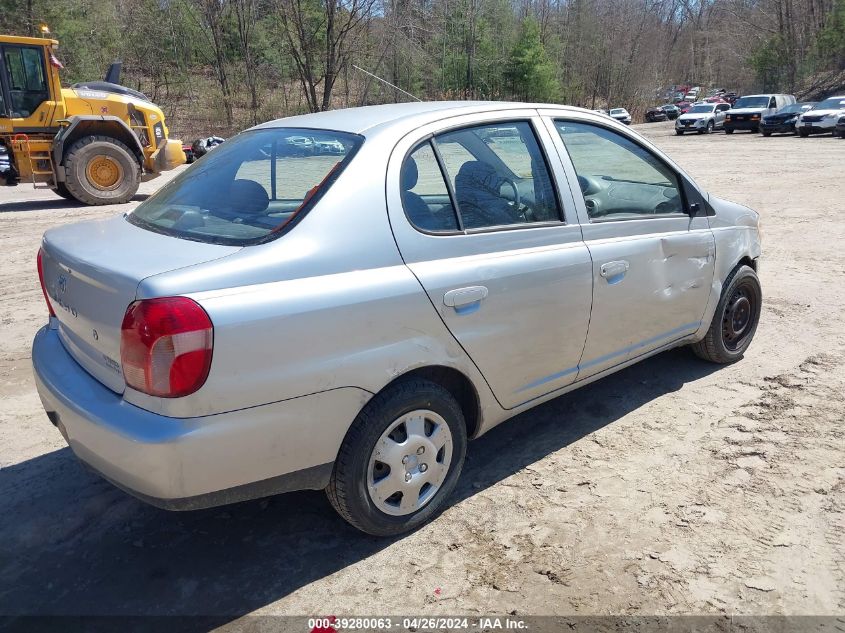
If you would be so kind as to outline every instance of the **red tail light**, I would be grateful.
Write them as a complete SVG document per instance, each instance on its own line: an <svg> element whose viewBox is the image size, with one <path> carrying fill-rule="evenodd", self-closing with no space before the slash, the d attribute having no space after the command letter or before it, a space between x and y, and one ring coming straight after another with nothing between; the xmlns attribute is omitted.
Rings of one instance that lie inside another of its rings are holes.
<svg viewBox="0 0 845 633"><path fill-rule="evenodd" d="M206 382L212 359L213 337L213 326L206 312L194 301L186 297L171 297L136 301L127 308L121 328L121 359L124 377L128 386L148 394L161 397L179 397L188 395L198 390Z"/></svg>
<svg viewBox="0 0 845 633"><path fill-rule="evenodd" d="M49 314L51 317L55 317L56 315L53 309L47 293L43 274L42 253L42 249L39 249L37 256L37 269L42 292L48 308Z"/></svg>

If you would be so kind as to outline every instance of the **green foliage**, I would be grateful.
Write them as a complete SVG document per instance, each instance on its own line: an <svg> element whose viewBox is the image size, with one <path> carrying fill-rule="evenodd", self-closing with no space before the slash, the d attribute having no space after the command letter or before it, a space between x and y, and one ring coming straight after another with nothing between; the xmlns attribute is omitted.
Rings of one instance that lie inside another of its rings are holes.
<svg viewBox="0 0 845 633"><path fill-rule="evenodd" d="M539 24L530 16L523 23L521 34L510 55L506 73L512 91L518 99L526 101L554 101L559 93L560 88L555 75L555 71L549 59L544 46L540 38Z"/></svg>
<svg viewBox="0 0 845 633"><path fill-rule="evenodd" d="M838 0L832 12L828 15L824 26L819 33L813 51L813 56L822 67L830 67L834 66L840 69L845 68L845 0Z"/></svg>
<svg viewBox="0 0 845 633"><path fill-rule="evenodd" d="M788 50L783 39L779 34L769 38L753 51L750 59L750 63L755 72L763 90L767 91L780 89L785 80L784 74L788 59Z"/></svg>

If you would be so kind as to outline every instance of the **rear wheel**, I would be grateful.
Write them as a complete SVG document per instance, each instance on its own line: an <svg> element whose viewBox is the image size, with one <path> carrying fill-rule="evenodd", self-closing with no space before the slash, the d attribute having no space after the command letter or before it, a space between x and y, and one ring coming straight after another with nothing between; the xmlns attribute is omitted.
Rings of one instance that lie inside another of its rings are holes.
<svg viewBox="0 0 845 633"><path fill-rule="evenodd" d="M803 138L805 138L809 136L809 132L804 130L798 130L798 135Z"/></svg>
<svg viewBox="0 0 845 633"><path fill-rule="evenodd" d="M330 502L344 519L359 530L375 536L397 535L414 529L434 518L444 507L457 482L464 462L467 440L465 423L461 408L449 392L438 384L426 380L412 379L395 384L373 398L364 408L350 428L341 447L327 491Z"/></svg>
<svg viewBox="0 0 845 633"><path fill-rule="evenodd" d="M118 204L128 202L137 191L140 181L140 168L136 157L128 147L117 139L105 136L87 136L76 141L68 151L65 158L66 180L65 185L70 194L81 202L91 205Z"/></svg>
<svg viewBox="0 0 845 633"><path fill-rule="evenodd" d="M718 305L709 329L703 339L691 346L696 355L708 361L723 364L731 363L741 359L753 339L759 320L762 302L762 292L758 277L752 268L741 264L727 279Z"/></svg>
<svg viewBox="0 0 845 633"><path fill-rule="evenodd" d="M726 128L725 131L726 134L733 134L735 130Z"/></svg>

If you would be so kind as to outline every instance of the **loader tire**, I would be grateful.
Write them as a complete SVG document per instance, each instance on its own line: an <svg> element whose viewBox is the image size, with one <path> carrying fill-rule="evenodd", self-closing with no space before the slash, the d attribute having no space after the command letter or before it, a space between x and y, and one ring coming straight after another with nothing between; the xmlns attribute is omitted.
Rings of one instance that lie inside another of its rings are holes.
<svg viewBox="0 0 845 633"><path fill-rule="evenodd" d="M140 183L140 167L134 154L127 146L118 140L107 136L93 135L80 138L69 149L65 158L66 179L65 184L69 193L80 202L91 205L121 204L129 201L136 193Z"/></svg>
<svg viewBox="0 0 845 633"><path fill-rule="evenodd" d="M74 201L77 199L70 192L64 182L60 182L56 184L55 193L66 200Z"/></svg>

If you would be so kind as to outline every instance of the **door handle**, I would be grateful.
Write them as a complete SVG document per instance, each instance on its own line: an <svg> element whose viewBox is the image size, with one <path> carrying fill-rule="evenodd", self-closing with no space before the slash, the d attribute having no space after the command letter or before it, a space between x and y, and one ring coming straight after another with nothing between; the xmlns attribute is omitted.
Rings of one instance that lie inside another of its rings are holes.
<svg viewBox="0 0 845 633"><path fill-rule="evenodd" d="M628 261L621 260L619 261L613 261L602 264L600 268L600 272L601 276L609 280L623 275L628 271L630 266Z"/></svg>
<svg viewBox="0 0 845 633"><path fill-rule="evenodd" d="M445 305L453 308L458 309L471 304L479 303L488 296L488 289L484 286L472 286L450 290L445 293L443 300Z"/></svg>

